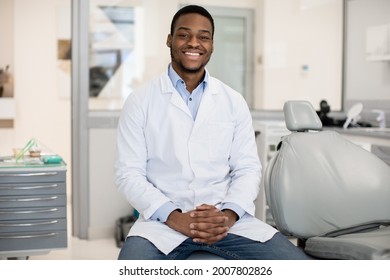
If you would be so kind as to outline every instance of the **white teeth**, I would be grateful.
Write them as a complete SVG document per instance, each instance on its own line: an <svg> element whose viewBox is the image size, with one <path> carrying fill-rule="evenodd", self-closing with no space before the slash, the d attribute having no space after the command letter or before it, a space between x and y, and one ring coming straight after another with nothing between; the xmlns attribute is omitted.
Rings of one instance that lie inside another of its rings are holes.
<svg viewBox="0 0 390 280"><path fill-rule="evenodd" d="M196 53L186 52L186 55L197 56L199 56L199 53Z"/></svg>

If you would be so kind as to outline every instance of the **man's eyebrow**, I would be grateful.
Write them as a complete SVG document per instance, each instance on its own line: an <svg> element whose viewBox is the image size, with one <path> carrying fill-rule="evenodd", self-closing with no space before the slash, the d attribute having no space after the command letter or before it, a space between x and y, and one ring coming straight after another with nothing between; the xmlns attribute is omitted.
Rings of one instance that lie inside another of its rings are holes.
<svg viewBox="0 0 390 280"><path fill-rule="evenodd" d="M183 30L188 31L192 30L191 28L183 26L179 27L178 27L176 31ZM206 29L205 30L201 29L202 30L198 30L198 33L209 33L211 36L211 31Z"/></svg>

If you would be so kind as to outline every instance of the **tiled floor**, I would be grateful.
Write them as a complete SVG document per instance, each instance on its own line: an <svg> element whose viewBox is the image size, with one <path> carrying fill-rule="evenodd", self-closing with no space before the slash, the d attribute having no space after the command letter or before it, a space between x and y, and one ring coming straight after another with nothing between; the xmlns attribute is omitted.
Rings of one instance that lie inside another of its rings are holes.
<svg viewBox="0 0 390 280"><path fill-rule="evenodd" d="M114 238L110 239L83 240L73 237L68 238L68 249L54 250L50 251L47 255L37 255L28 257L31 260L116 260L118 256L120 250L116 245Z"/></svg>

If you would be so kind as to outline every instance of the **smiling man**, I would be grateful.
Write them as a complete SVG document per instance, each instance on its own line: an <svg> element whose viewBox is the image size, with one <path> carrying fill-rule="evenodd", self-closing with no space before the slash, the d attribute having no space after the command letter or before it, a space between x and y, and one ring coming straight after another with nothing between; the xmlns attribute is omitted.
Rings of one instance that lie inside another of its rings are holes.
<svg viewBox="0 0 390 280"><path fill-rule="evenodd" d="M187 79L194 80L199 83L205 74L205 67L210 59L213 49L213 40L214 24L206 17L200 14L183 14L181 17L180 14L174 17L171 32L168 36L167 41L167 46L170 48L171 52L172 65L177 74L185 80Z"/></svg>
<svg viewBox="0 0 390 280"><path fill-rule="evenodd" d="M254 201L258 195L261 175L261 167L257 152L250 112L246 103L241 95L220 81L210 76L205 68L213 53L214 22L211 15L202 7L191 5L181 9L174 15L166 44L170 49L171 61L166 72L129 95L121 114L118 126L116 173L116 184L132 206L141 214L131 229L119 255L119 259L185 259L196 251L206 251L226 259L307 259L306 255L275 229L254 217L255 208Z"/></svg>

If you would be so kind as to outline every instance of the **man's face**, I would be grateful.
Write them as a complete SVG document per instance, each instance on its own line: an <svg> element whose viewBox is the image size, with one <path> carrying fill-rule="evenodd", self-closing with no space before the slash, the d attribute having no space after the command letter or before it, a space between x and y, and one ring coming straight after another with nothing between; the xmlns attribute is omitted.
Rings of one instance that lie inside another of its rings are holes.
<svg viewBox="0 0 390 280"><path fill-rule="evenodd" d="M179 17L174 27L174 31L173 35L168 35L167 44L171 51L172 66L178 74L201 73L203 74L204 69L210 58L213 50L212 29L212 25L208 18L201 15L192 13L193 14L185 14Z"/></svg>

